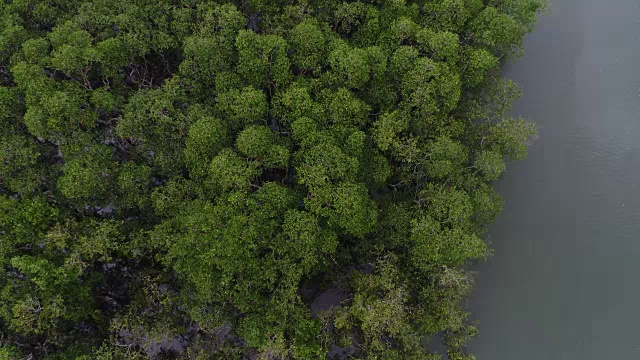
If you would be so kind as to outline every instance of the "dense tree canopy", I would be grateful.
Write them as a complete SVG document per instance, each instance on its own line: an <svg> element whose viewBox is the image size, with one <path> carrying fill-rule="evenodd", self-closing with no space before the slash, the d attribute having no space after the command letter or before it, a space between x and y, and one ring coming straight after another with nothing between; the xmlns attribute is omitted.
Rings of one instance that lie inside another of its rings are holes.
<svg viewBox="0 0 640 360"><path fill-rule="evenodd" d="M501 210L501 199L490 184L504 173L507 161L522 159L536 133L534 124L508 115L511 104L521 93L517 85L499 75L501 61L521 54L523 36L533 28L541 0L237 0L4 0L0 6L0 359L319 359L347 357L362 359L439 359L441 354L429 350L429 340L442 336L449 359L472 359L464 344L478 332L465 310L473 279L464 266L490 255L482 235Z"/></svg>

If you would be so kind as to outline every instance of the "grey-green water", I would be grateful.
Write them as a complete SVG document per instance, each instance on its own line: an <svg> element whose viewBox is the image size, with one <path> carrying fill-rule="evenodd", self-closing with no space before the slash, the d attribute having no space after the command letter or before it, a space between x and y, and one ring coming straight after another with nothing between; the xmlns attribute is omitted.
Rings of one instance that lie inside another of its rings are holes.
<svg viewBox="0 0 640 360"><path fill-rule="evenodd" d="M535 31L525 41L525 55L507 69L507 75L524 86L524 98L515 106L514 113L535 119L540 127L540 137L530 150L530 155L525 161L513 164L497 186L505 201L504 211L489 233L495 254L489 262L478 267L476 291L471 299L473 318L480 321L480 335L470 346L479 360L548 359L613 360L640 359L640 0L553 0L552 15L542 17Z"/></svg>

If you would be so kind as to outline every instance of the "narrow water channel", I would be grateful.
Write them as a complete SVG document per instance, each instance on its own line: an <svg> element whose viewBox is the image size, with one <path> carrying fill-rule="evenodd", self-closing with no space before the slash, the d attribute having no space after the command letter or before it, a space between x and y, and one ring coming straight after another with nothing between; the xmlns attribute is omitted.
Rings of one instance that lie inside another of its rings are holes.
<svg viewBox="0 0 640 360"><path fill-rule="evenodd" d="M490 231L489 238L496 253L489 262L478 267L476 290L471 301L472 317L480 321L480 335L470 346L479 360L640 359L640 0L553 0L552 14L542 18L533 34L526 39L524 57L508 67L506 75L524 86L524 97L515 106L514 113L535 119L539 126L540 137L530 150L530 156L524 161L511 165L497 186L505 201L504 211Z"/></svg>

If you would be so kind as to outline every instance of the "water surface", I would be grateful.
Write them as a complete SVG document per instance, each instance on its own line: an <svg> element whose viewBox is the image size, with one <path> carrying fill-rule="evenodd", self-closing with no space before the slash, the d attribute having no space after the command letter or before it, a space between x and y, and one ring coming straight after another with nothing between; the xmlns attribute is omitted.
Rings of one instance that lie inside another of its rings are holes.
<svg viewBox="0 0 640 360"><path fill-rule="evenodd" d="M512 165L497 187L505 200L504 211L488 235L496 254L489 262L479 267L476 290L471 301L473 318L480 321L480 335L470 346L479 360L601 359L640 359L640 149L640 0L554 0L552 14L542 18L533 34L525 40L525 56L507 68L506 75L524 86L524 97L516 105L513 112L537 120L540 136L526 160Z"/></svg>

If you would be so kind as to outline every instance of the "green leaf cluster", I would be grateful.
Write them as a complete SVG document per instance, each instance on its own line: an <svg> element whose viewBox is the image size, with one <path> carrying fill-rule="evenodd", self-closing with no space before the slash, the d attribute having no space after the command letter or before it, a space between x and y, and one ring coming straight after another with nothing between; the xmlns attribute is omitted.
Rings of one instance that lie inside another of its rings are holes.
<svg viewBox="0 0 640 360"><path fill-rule="evenodd" d="M326 359L338 347L354 359L439 359L441 354L428 351L428 339L441 333L450 359L471 359L465 344L477 331L464 306L474 280L465 265L491 255L482 236L501 210L502 201L491 185L506 170L507 160L522 160L537 132L534 123L506 115L521 89L500 75L500 61L521 54L523 36L531 30L544 4L538 0L431 0L427 1L257 0L242 1L172 0L13 0L0 3L0 359Z"/></svg>

